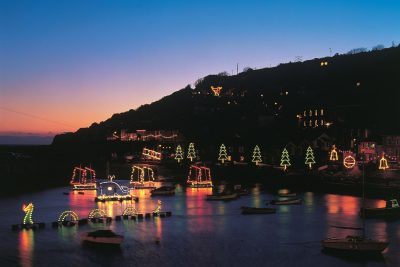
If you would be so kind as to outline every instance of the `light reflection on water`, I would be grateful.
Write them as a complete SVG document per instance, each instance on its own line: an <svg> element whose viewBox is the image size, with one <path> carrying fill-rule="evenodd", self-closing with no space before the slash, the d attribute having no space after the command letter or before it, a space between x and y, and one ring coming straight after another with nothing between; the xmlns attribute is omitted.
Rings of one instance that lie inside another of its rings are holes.
<svg viewBox="0 0 400 267"><path fill-rule="evenodd" d="M344 266L357 266L357 264L336 259L320 253L320 240L329 237L340 237L354 233L350 231L328 227L332 225L360 226L361 222L358 213L361 202L359 198L331 194L321 195L310 192L298 195L303 199L303 205L283 206L275 206L278 213L270 215L240 215L240 206L266 207L266 202L278 196L264 192L259 186L252 189L251 194L234 201L224 202L205 201L207 195L212 193L212 188L185 188L178 186L175 196L151 197L148 189L135 190L132 192L140 198L139 203L123 202L94 203L95 192L86 191L84 195L76 194L62 195L63 189L45 191L31 197L37 209L33 215L34 221L44 221L48 223L55 220L62 211L69 209L77 212L80 218L86 218L91 209L98 208L105 210L108 216L121 215L126 207L134 204L140 213L152 212L156 208L158 199L163 200L163 211L172 211L173 217L123 221L106 224L89 224L85 226L67 228L51 229L48 224L46 229L35 231L23 231L16 233L4 230L0 233L8 241L18 236L15 249L4 250L10 246L14 246L12 242L0 242L0 251L7 251L4 257L8 264L4 264L0 255L0 266L7 266L16 258L22 266L44 265L53 266L131 265L164 266L192 266L217 265L244 266L253 261L255 266L263 266L266 261L272 266L293 266L294 262L301 266L307 265ZM83 249L79 241L79 234L83 232L107 228L126 236L119 254L108 254L89 249ZM367 220L367 236L382 239L388 239L391 243L386 255L388 266L400 266L400 227L397 222L387 222L380 220ZM9 215L16 224L21 220L20 208ZM7 205L20 207L21 198L9 199ZM367 200L367 206L380 206L385 202L372 200ZM0 228L9 229L9 226L0 221ZM372 266L383 266L386 264L378 262ZM53 204L46 200L48 198L54 199ZM312 255L311 259L307 259L304 255ZM43 214L44 209L49 215Z"/></svg>
<svg viewBox="0 0 400 267"><path fill-rule="evenodd" d="M24 267L29 267L33 266L32 260L33 256L34 248L34 231L28 230L23 230L19 232L19 252L21 261L21 265Z"/></svg>

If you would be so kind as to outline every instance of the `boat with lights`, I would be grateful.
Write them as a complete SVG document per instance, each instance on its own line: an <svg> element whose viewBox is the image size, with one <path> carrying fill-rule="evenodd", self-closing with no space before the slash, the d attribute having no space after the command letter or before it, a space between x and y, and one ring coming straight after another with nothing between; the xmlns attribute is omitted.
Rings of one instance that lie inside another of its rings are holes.
<svg viewBox="0 0 400 267"><path fill-rule="evenodd" d="M203 166L191 165L189 170L189 174L187 180L187 184L189 187L198 188L208 188L213 187L210 168L208 168Z"/></svg>
<svg viewBox="0 0 400 267"><path fill-rule="evenodd" d="M137 200L137 197L132 196L128 187L126 186L122 186L115 182L111 180L109 181L103 182L99 184L99 192L98 196L95 197L95 202L117 201L132 200Z"/></svg>
<svg viewBox="0 0 400 267"><path fill-rule="evenodd" d="M154 171L151 167L145 166L133 165L132 168L130 184L132 185L133 189L152 189L156 188L155 183Z"/></svg>
<svg viewBox="0 0 400 267"><path fill-rule="evenodd" d="M96 173L94 169L87 167L81 168L83 167L75 167L73 171L72 176L70 183L71 187L71 190L96 190L97 187L96 182Z"/></svg>

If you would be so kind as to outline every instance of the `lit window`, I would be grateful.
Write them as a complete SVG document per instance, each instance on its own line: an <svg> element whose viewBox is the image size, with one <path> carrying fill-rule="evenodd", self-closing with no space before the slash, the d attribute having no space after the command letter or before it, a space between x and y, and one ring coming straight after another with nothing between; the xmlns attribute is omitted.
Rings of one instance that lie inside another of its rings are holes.
<svg viewBox="0 0 400 267"><path fill-rule="evenodd" d="M312 120L309 120L309 126L312 126Z"/></svg>
<svg viewBox="0 0 400 267"><path fill-rule="evenodd" d="M312 116L312 110L309 111L309 116Z"/></svg>
<svg viewBox="0 0 400 267"><path fill-rule="evenodd" d="M303 124L304 127L306 127L306 121L304 121Z"/></svg>
<svg viewBox="0 0 400 267"><path fill-rule="evenodd" d="M318 110L315 110L315 116L318 116Z"/></svg>
<svg viewBox="0 0 400 267"><path fill-rule="evenodd" d="M324 111L325 110L321 109L320 114L322 117L324 115Z"/></svg>
<svg viewBox="0 0 400 267"><path fill-rule="evenodd" d="M324 125L324 120L321 119L321 125Z"/></svg>
<svg viewBox="0 0 400 267"><path fill-rule="evenodd" d="M315 125L317 128L318 124L318 120L315 120Z"/></svg>
<svg viewBox="0 0 400 267"><path fill-rule="evenodd" d="M306 111L304 109L304 116L306 116Z"/></svg>

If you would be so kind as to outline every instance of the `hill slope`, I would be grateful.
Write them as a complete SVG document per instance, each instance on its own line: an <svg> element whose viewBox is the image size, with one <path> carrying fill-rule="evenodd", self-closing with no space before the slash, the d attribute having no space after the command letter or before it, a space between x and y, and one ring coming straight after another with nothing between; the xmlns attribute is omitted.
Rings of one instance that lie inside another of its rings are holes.
<svg viewBox="0 0 400 267"><path fill-rule="evenodd" d="M63 134L55 137L54 144L77 142L93 142L102 141L113 132L122 129L134 130L139 129L179 129L187 139L205 143L230 142L261 142L265 144L273 144L276 140L287 141L299 135L304 135L312 131L327 131L326 126L309 129L299 126L301 120L297 115L302 115L304 111L325 109L326 118L335 123L328 129L335 135L340 135L351 129L370 128L376 133L400 132L400 126L397 122L400 112L398 107L400 79L400 47L349 55L343 55L294 63L282 64L276 67L247 71L234 76L210 75L198 81L194 89L187 87L148 105L143 105L137 109L114 115L109 119L98 124L93 124L88 128L83 128L74 133ZM213 96L210 86L222 86L221 97ZM321 62L327 62L327 65L321 66Z"/></svg>

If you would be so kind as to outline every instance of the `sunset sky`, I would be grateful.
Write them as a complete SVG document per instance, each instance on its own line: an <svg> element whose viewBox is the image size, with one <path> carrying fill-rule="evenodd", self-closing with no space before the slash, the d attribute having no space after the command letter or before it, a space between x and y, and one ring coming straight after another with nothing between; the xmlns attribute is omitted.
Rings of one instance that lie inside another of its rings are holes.
<svg viewBox="0 0 400 267"><path fill-rule="evenodd" d="M303 60L326 56L336 53L344 53L353 48L362 47L370 48L380 43L387 47L400 42L400 1L297 1L186 1L113 1L67 0L31 1L1 0L0 5L0 134L19 134L23 133L50 134L74 130L107 119L114 113L123 112L153 101L195 82L200 77L225 71L231 73L239 62L239 71L248 66L255 68L267 67L294 60L296 56L302 56Z"/></svg>

